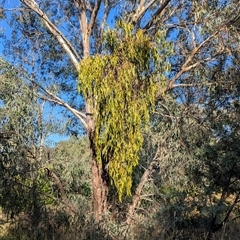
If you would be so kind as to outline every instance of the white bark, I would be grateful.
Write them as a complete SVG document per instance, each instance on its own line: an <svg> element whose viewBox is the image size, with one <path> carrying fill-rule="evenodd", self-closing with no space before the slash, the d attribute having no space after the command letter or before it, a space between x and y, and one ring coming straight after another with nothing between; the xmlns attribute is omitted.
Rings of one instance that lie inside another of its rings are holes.
<svg viewBox="0 0 240 240"><path fill-rule="evenodd" d="M39 15L42 19L49 31L55 36L59 43L67 53L76 69L77 71L79 67L79 62L81 59L71 44L58 28L54 25L48 17L40 8L37 3L33 0L20 0L21 2L27 6L33 11Z"/></svg>

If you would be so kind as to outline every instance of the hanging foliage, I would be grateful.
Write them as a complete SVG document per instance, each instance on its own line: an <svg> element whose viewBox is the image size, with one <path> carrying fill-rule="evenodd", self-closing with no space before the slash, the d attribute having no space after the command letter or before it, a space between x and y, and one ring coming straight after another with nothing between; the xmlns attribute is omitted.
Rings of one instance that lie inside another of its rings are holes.
<svg viewBox="0 0 240 240"><path fill-rule="evenodd" d="M87 58L81 61L79 71L79 91L92 106L95 123L94 141L96 149L97 159L98 163L104 166L108 165L108 170L111 181L117 188L120 201L124 194L131 195L132 177L133 168L138 164L138 154L143 142L142 129L147 125L149 118L149 111L154 105L156 91L161 86L165 84L165 73L170 69L170 64L166 62L166 58L171 53L172 49L170 43L166 42L164 31L159 31L153 38L146 34L143 30L134 30L133 26L120 21L115 30L110 30L106 32L103 44L103 54Z"/></svg>

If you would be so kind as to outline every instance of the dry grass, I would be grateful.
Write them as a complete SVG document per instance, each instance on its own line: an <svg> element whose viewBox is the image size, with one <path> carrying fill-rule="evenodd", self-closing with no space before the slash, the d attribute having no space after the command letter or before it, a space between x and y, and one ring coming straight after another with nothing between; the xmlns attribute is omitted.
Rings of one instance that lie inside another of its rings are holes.
<svg viewBox="0 0 240 240"><path fill-rule="evenodd" d="M6 215L4 214L3 213L1 207L0 210L0 239L4 239L2 238L8 234L8 230L10 226L10 222L7 219Z"/></svg>

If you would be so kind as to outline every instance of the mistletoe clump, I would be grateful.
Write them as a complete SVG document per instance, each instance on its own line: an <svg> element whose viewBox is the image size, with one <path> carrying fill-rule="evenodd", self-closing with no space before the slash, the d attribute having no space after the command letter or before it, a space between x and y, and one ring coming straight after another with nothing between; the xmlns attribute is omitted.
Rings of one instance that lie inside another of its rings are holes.
<svg viewBox="0 0 240 240"><path fill-rule="evenodd" d="M108 164L108 170L111 181L117 188L120 201L124 194L131 195L132 177L133 168L138 164L138 154L143 142L143 128L147 125L151 108L154 106L156 92L159 87L160 82L163 86L165 82L165 72L169 70L170 65L166 62L166 58L171 51L171 45L165 41L165 35L163 31L160 31L153 37L148 36L143 30L134 30L133 25L120 21L115 30L109 30L106 32L103 44L103 54L87 58L81 61L79 71L79 91L92 106L95 123L94 140L98 164Z"/></svg>

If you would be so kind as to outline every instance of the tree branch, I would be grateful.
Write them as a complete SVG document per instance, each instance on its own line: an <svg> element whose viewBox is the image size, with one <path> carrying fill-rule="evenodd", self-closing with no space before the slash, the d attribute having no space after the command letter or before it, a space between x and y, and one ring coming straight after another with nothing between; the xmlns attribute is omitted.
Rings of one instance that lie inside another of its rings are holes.
<svg viewBox="0 0 240 240"><path fill-rule="evenodd" d="M167 87L160 93L157 93L156 98L160 98L159 97L162 93L162 92L166 92L170 90L174 87L174 85L177 80L184 72L188 71L193 68L203 63L208 62L213 60L213 58L208 58L204 60L200 61L189 66L188 65L193 59L194 57L204 45L208 42L218 34L220 30L217 31L212 34L212 35L207 38L192 50L191 54L190 54L185 62L182 66L181 69L170 82Z"/></svg>
<svg viewBox="0 0 240 240"><path fill-rule="evenodd" d="M152 161L147 168L142 176L140 181L136 189L134 196L132 200L132 202L128 209L127 219L126 220L126 224L128 224L129 225L133 219L134 212L137 206L141 200L141 193L144 186L147 181L148 181L149 177L153 171L154 167L157 163L159 161L158 158L159 153L159 149L158 149Z"/></svg>
<svg viewBox="0 0 240 240"><path fill-rule="evenodd" d="M181 83L183 84L175 84L172 86L172 90L173 88L182 87L198 87L205 86L209 86L213 85L213 83L199 84L195 83L197 84L192 83L188 84Z"/></svg>
<svg viewBox="0 0 240 240"><path fill-rule="evenodd" d="M37 190L39 194L40 194L57 202L59 202L67 206L71 211L71 213L75 213L77 212L75 208L64 201L62 200L64 199L59 199L46 193L39 189ZM31 190L33 188L30 186L26 185L26 184L21 182L15 178L10 180L14 181L13 182L17 184L27 188Z"/></svg>
<svg viewBox="0 0 240 240"><path fill-rule="evenodd" d="M132 23L135 24L141 17L152 5L152 4L156 2L156 0L151 0L144 8L144 5L146 1L147 0L141 0L141 1L136 10L135 13L132 18Z"/></svg>
<svg viewBox="0 0 240 240"><path fill-rule="evenodd" d="M60 192L62 200L71 210L73 213L77 211L76 210L75 208L69 200L70 199L68 199L62 184L58 176L52 171L47 168L44 168L45 172L46 172L47 176L53 178Z"/></svg>
<svg viewBox="0 0 240 240"><path fill-rule="evenodd" d="M25 71L19 68L17 70L13 65L12 67L13 69L22 74L23 78L24 76L28 81L37 86L44 92L51 97L49 98L46 96L39 96L41 99L46 100L50 102L56 103L59 105L64 107L74 114L80 121L83 125L87 132L89 129L87 122L86 124L87 115L73 108L68 104L58 97L46 89L37 82L35 81L30 77L28 75ZM1 63L5 64L6 62L4 60L0 59L0 63Z"/></svg>
<svg viewBox="0 0 240 240"><path fill-rule="evenodd" d="M91 16L90 22L88 26L88 34L91 35L92 30L95 23L98 12L100 7L101 1L102 0L96 0L96 2L93 10Z"/></svg>
<svg viewBox="0 0 240 240"><path fill-rule="evenodd" d="M88 29L88 21L86 12L86 8L85 1L83 0L74 0L75 3L77 8L78 8L80 12L79 15L79 22L81 30L82 38L82 42L84 57L88 57L90 53L89 44L90 34L89 36Z"/></svg>
<svg viewBox="0 0 240 240"><path fill-rule="evenodd" d="M23 4L27 6L34 12L39 15L44 22L46 26L48 29L58 41L63 48L66 52L70 58L76 69L78 70L79 66L79 62L81 59L80 57L71 44L67 39L62 33L61 31L57 29L57 28L51 21L48 17L40 8L37 3L33 0L20 0Z"/></svg>
<svg viewBox="0 0 240 240"><path fill-rule="evenodd" d="M61 99L48 91L48 90L43 89L48 95L52 97L53 98L49 98L45 96L43 96L40 98L50 101L48 102L53 102L59 104L57 105L63 106L75 115L80 121L83 125L87 132L88 130L88 126L85 120L83 119L86 119L86 115L83 113L73 108Z"/></svg>
<svg viewBox="0 0 240 240"><path fill-rule="evenodd" d="M104 13L101 25L99 32L100 34L99 33L100 38L102 38L104 30L104 28L106 24L107 18L109 14L110 11L109 0L105 0L105 6ZM101 48L101 43L98 43L98 47L97 47L99 51Z"/></svg>
<svg viewBox="0 0 240 240"><path fill-rule="evenodd" d="M158 18L161 14L162 12L167 6L170 2L172 0L165 0L155 13L151 18L149 22L145 25L144 29L147 30L151 28L153 24L157 17Z"/></svg>

